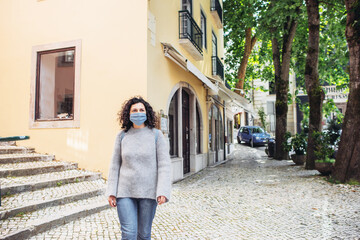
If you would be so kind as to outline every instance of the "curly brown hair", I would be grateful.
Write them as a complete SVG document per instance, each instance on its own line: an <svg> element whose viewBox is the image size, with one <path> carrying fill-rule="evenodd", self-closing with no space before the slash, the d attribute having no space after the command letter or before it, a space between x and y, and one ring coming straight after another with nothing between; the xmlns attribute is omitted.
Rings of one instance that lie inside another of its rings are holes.
<svg viewBox="0 0 360 240"><path fill-rule="evenodd" d="M147 119L145 122L146 126L151 129L156 127L158 119L156 114L150 104L146 101L140 96L135 96L124 102L122 108L118 113L118 120L121 127L126 133L133 125L133 124L130 120L130 112L131 106L137 103L141 103L145 106Z"/></svg>

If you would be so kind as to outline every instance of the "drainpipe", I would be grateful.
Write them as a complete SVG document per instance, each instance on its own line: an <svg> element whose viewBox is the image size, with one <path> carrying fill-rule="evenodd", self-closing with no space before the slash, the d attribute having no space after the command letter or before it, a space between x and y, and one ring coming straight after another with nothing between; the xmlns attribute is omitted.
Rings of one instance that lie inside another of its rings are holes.
<svg viewBox="0 0 360 240"><path fill-rule="evenodd" d="M226 127L226 120L227 122L226 116L225 114L227 113L225 112L226 110L225 100L223 100L223 111L224 127L224 139L223 137L224 141L224 160L226 160L226 143L225 139Z"/></svg>

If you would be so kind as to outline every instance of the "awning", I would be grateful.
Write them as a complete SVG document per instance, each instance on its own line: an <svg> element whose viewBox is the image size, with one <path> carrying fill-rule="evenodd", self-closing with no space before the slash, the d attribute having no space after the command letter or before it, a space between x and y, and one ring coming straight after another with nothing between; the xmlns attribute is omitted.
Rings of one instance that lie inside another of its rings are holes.
<svg viewBox="0 0 360 240"><path fill-rule="evenodd" d="M229 101L241 107L247 111L251 113L253 113L253 107L251 103L245 98L227 88L224 83L223 81L220 81L216 79L212 78L209 77L209 79L216 83L218 85L220 92L221 92L226 96L227 96Z"/></svg>
<svg viewBox="0 0 360 240"><path fill-rule="evenodd" d="M218 94L218 89L215 84L212 83L198 68L187 59L177 50L170 44L168 43L162 43L164 52L164 55L173 61L182 68L186 71L190 72L195 76L210 90L208 94L214 95Z"/></svg>

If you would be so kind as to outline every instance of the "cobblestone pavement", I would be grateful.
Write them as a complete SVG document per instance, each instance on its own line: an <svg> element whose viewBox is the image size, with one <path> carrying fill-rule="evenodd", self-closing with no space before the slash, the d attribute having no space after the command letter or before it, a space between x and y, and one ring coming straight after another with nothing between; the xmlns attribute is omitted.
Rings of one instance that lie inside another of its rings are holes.
<svg viewBox="0 0 360 240"><path fill-rule="evenodd" d="M159 207L154 221L152 235L153 239L360 239L360 186L336 185L324 181L324 177L318 175L318 171L306 171L300 166L296 166L290 161L279 161L268 159L263 152L264 148L253 148L243 145L237 145L233 160L213 168L209 167L199 173L173 185L172 198L170 202ZM35 236L30 239L120 239L120 228L115 207L86 217Z"/></svg>

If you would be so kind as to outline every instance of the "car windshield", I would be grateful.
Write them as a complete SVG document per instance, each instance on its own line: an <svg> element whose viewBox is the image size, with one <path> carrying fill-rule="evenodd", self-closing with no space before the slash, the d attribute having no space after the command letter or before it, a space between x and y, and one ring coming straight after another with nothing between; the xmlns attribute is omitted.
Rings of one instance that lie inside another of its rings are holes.
<svg viewBox="0 0 360 240"><path fill-rule="evenodd" d="M252 128L252 133L264 133L264 130L262 128L258 127L259 128Z"/></svg>

